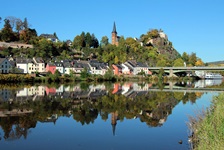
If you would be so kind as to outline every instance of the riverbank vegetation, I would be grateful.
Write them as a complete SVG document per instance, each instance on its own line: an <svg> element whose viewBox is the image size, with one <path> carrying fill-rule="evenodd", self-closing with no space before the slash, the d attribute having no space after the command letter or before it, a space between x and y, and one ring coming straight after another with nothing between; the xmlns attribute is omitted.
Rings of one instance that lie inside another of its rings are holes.
<svg viewBox="0 0 224 150"><path fill-rule="evenodd" d="M123 75L119 76L113 75L113 74L112 70L107 71L105 75L92 75L87 72L87 70L83 69L85 70L80 73L82 74L73 74L71 73L70 75L66 74L65 75L61 75L59 71L57 71L53 74L49 72L44 76L39 74L40 73L32 74L0 74L0 82L1 84L10 83L21 83L19 84L26 83L53 83L51 82L60 83L71 83L83 81L94 82L99 82L110 81L114 82L133 81L156 82L160 82L165 83L169 81L175 81L179 82L184 81L192 81L195 79L191 77L173 77L161 76L161 74L149 75Z"/></svg>
<svg viewBox="0 0 224 150"><path fill-rule="evenodd" d="M189 127L192 132L192 134L189 139L193 146L193 149L198 150L208 150L212 149L216 150L220 150L224 148L224 142L223 144L224 138L224 95L223 93L218 96L213 98L212 104L209 110L203 111L196 117L190 117L190 120Z"/></svg>

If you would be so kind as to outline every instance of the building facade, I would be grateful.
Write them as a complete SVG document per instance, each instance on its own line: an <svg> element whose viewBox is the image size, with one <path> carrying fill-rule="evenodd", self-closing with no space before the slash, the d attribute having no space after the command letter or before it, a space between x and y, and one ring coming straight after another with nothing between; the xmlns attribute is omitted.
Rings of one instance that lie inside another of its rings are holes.
<svg viewBox="0 0 224 150"><path fill-rule="evenodd" d="M112 33L112 45L114 45L118 46L118 44L119 36L117 36L116 25L114 21L114 23Z"/></svg>

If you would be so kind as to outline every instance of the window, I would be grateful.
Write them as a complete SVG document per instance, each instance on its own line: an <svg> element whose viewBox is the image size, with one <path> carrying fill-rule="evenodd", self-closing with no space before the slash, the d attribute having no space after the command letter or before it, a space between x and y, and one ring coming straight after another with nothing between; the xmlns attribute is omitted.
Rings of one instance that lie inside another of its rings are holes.
<svg viewBox="0 0 224 150"><path fill-rule="evenodd" d="M7 62L4 63L7 64Z"/></svg>

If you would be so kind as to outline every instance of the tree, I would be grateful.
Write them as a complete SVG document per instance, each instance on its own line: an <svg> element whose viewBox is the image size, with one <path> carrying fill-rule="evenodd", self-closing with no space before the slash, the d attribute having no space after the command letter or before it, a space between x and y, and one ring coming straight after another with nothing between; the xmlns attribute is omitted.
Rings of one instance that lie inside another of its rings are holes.
<svg viewBox="0 0 224 150"><path fill-rule="evenodd" d="M118 64L119 62L118 56L115 56L114 61L115 64Z"/></svg>
<svg viewBox="0 0 224 150"><path fill-rule="evenodd" d="M27 19L28 18L24 18L23 25L24 29L28 29L29 25Z"/></svg>
<svg viewBox="0 0 224 150"><path fill-rule="evenodd" d="M58 39L58 37L55 31L54 34L53 32L54 37Z"/></svg>
<svg viewBox="0 0 224 150"><path fill-rule="evenodd" d="M9 20L10 26L11 24L11 26L13 30L16 25L17 19L18 18L11 16L5 18L8 20Z"/></svg>
<svg viewBox="0 0 224 150"><path fill-rule="evenodd" d="M185 52L183 52L182 57L183 61L187 64L189 63L189 55Z"/></svg>
<svg viewBox="0 0 224 150"><path fill-rule="evenodd" d="M176 67L183 67L184 65L184 61L180 58L179 58L175 60L173 66Z"/></svg>
<svg viewBox="0 0 224 150"><path fill-rule="evenodd" d="M92 34L91 37L92 42L90 43L93 45L89 46L95 48L99 47L99 42L97 38L96 38L94 34Z"/></svg>
<svg viewBox="0 0 224 150"><path fill-rule="evenodd" d="M23 24L22 20L18 19L16 22L16 31L19 33L23 28Z"/></svg>
<svg viewBox="0 0 224 150"><path fill-rule="evenodd" d="M4 22L5 22L4 27L1 32L1 39L4 41L9 42L15 40L16 37L15 36L13 32L12 28L10 24L10 21L7 19L5 19Z"/></svg>
<svg viewBox="0 0 224 150"><path fill-rule="evenodd" d="M81 72L80 76L82 77L80 78L87 78L91 75L88 73L88 71L85 67Z"/></svg>
<svg viewBox="0 0 224 150"><path fill-rule="evenodd" d="M157 61L156 66L159 67L166 67L167 65L167 58L165 56L161 55L160 54L157 58Z"/></svg>
<svg viewBox="0 0 224 150"><path fill-rule="evenodd" d="M109 40L107 36L103 36L100 42L101 46L105 46L109 44Z"/></svg>
<svg viewBox="0 0 224 150"><path fill-rule="evenodd" d="M197 60L197 58L196 53L191 53L191 55L189 57L189 64L192 64L190 65L195 66L195 64Z"/></svg>
<svg viewBox="0 0 224 150"><path fill-rule="evenodd" d="M88 31L85 35L85 39L86 47L91 47L92 45L92 38L89 32Z"/></svg>
<svg viewBox="0 0 224 150"><path fill-rule="evenodd" d="M127 46L132 49L132 50L136 52L138 49L140 45L139 42L138 43L135 39L128 37L130 38L126 38L125 42L126 46Z"/></svg>
<svg viewBox="0 0 224 150"><path fill-rule="evenodd" d="M29 29L22 30L19 37L21 41L26 42L24 43L29 43L29 41L33 38L37 37L37 33L35 29L33 29L27 28Z"/></svg>
<svg viewBox="0 0 224 150"><path fill-rule="evenodd" d="M198 58L195 64L195 66L204 66L204 62L199 58Z"/></svg>
<svg viewBox="0 0 224 150"><path fill-rule="evenodd" d="M73 43L73 47L79 49L83 49L81 48L86 47L85 37L85 33L83 32L82 31L81 35L78 35L74 38Z"/></svg>
<svg viewBox="0 0 224 150"><path fill-rule="evenodd" d="M150 38L156 38L160 35L159 34L157 29L154 29L150 31L146 34L148 34Z"/></svg>

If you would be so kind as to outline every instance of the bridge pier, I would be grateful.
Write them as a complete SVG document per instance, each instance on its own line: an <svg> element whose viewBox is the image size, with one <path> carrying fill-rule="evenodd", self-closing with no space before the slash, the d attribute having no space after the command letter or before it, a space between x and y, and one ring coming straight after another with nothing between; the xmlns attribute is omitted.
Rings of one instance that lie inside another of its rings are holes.
<svg viewBox="0 0 224 150"><path fill-rule="evenodd" d="M173 77L173 69L170 69L169 72L169 76L172 77Z"/></svg>

